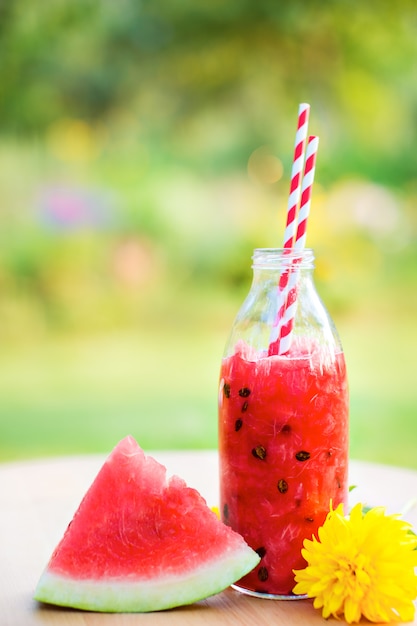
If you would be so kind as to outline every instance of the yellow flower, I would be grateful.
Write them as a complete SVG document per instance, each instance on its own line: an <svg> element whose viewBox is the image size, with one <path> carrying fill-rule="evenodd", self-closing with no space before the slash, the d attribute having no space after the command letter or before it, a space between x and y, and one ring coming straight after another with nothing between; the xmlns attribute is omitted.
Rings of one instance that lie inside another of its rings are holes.
<svg viewBox="0 0 417 626"><path fill-rule="evenodd" d="M383 507L377 507L364 512L360 503L351 510L350 517L345 517L342 504L330 511L323 525L318 531L319 539L305 540L302 554L308 565L303 569L294 571L296 584L293 590L295 594L305 594L314 599L314 607L322 610L323 617L327 618L332 615L337 618L343 616L349 624L360 621L362 615L372 622L413 621L415 608L413 602L417 595L417 537L411 531L411 526L396 515L386 515Z"/></svg>

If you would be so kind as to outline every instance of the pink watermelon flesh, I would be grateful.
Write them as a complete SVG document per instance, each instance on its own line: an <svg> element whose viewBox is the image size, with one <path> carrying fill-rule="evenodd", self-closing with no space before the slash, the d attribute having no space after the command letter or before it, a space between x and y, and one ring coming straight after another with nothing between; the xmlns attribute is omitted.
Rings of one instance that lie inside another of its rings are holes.
<svg viewBox="0 0 417 626"><path fill-rule="evenodd" d="M133 438L129 436L119 442L107 459L82 501L39 581L34 596L38 601L87 610L114 612L141 612L156 611L192 603L221 591L252 570L261 559L245 542L242 537L220 522L197 491L188 487L182 479L176 476L167 479L166 468L144 453Z"/></svg>

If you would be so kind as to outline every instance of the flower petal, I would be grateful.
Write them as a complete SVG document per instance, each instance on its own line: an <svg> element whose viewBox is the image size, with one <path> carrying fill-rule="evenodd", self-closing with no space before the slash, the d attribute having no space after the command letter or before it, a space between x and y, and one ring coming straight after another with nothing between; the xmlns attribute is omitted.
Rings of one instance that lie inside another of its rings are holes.
<svg viewBox="0 0 417 626"><path fill-rule="evenodd" d="M322 609L323 617L340 617L343 613L348 624L358 622L362 615L374 622L404 621L413 619L415 611L413 602L417 595L417 576L415 570L417 566L417 539L408 524L395 515L387 515L383 507L376 507L365 512L360 503L353 507L349 517L344 516L342 505L330 510L323 525L318 531L318 539L313 536L311 540L305 540L302 554L307 564L303 570L294 570L296 584L293 593L302 593L314 598L313 607Z"/></svg>

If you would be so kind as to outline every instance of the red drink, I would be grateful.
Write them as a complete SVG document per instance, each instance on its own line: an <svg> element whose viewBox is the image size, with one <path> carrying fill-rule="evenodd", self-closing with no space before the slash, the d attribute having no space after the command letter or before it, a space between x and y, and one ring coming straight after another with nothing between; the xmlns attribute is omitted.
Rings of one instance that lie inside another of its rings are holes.
<svg viewBox="0 0 417 626"><path fill-rule="evenodd" d="M267 356L250 348L242 342L238 343L233 354L222 360L219 396L219 438L222 520L243 536L247 543L263 557L258 567L236 584L243 591L289 597L295 584L292 570L306 566L301 553L304 538L310 538L324 521L332 502L334 507L347 500L348 440L348 395L346 370L343 352L330 353L311 340L299 338L286 356Z"/></svg>

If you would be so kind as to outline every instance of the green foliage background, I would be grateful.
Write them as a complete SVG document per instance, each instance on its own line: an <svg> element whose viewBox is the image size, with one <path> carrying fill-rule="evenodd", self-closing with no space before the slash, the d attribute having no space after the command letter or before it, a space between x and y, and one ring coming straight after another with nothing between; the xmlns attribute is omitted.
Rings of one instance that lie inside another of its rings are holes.
<svg viewBox="0 0 417 626"><path fill-rule="evenodd" d="M336 322L347 355L351 390L351 451L353 457L417 467L416 374L417 162L417 8L412 0L353 3L347 0L278 2L271 0L196 3L189 0L95 2L91 0L14 0L0 3L0 459L85 451L106 451L130 431L144 448L216 447L216 407L218 367L231 322L251 282L250 257L254 247L280 246L283 232L298 103L311 103L310 132L321 136L308 238L317 258L316 283ZM260 163L253 159L265 150L268 158ZM275 173L271 180L267 164L272 161Z"/></svg>

